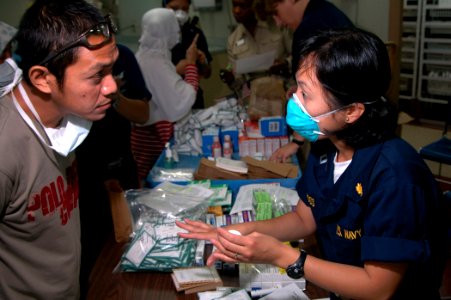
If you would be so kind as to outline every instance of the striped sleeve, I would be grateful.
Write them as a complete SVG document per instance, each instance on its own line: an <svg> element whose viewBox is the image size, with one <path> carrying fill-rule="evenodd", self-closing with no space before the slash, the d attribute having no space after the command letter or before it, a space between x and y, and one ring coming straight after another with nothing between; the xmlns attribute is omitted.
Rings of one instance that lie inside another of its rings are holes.
<svg viewBox="0 0 451 300"><path fill-rule="evenodd" d="M133 126L131 133L131 147L137 167L140 181L146 180L152 168L158 159L163 150L165 145L173 136L173 123L166 121L160 121L154 124L142 127L138 126Z"/></svg>
<svg viewBox="0 0 451 300"><path fill-rule="evenodd" d="M196 65L194 64L188 64L185 69L185 73L184 80L189 84L193 86L196 92L197 92L199 85L199 80L198 69Z"/></svg>

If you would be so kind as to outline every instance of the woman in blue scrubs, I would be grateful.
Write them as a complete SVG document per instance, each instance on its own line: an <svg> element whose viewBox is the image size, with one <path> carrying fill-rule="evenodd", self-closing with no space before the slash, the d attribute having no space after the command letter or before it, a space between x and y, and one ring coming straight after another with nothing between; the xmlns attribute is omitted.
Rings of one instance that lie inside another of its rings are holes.
<svg viewBox="0 0 451 300"><path fill-rule="evenodd" d="M342 29L319 33L301 44L299 68L296 74L297 89L287 106L287 123L298 133L311 142L313 146L303 175L296 186L300 199L296 211L271 220L239 224L217 229L202 223L188 220L177 224L189 233L179 233L183 238L210 239L217 249L208 259L210 266L216 260L231 262L269 263L286 269L289 276L297 278L303 275L305 279L331 292L331 299L349 298L356 299L440 299L439 293L446 252L446 237L441 193L433 176L414 148L393 134L396 127L396 112L385 98L390 82L390 69L388 56L384 43L373 34L357 29ZM315 233L323 255L319 258L287 245L282 242L297 240ZM241 235L230 233L231 229L239 231Z"/></svg>

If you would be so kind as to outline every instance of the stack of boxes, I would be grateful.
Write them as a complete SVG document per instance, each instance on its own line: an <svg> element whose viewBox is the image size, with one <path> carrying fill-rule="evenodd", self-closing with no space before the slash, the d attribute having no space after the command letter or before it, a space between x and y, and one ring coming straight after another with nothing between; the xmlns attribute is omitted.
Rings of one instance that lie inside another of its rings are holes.
<svg viewBox="0 0 451 300"><path fill-rule="evenodd" d="M275 116L271 117L264 117L256 121L245 121L242 128L235 126L225 128L211 127L203 131L202 136L202 148L204 156L212 156L212 145L214 136L219 136L221 144L223 143L225 135L229 135L232 141L234 153L240 157L250 156L257 159L269 159L273 152L289 142L285 118L280 116Z"/></svg>

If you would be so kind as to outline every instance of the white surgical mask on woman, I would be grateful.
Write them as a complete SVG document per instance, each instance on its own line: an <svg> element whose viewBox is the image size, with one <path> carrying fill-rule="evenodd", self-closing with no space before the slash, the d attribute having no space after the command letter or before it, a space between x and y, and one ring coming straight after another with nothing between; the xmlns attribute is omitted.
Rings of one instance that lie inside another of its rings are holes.
<svg viewBox="0 0 451 300"><path fill-rule="evenodd" d="M182 10L178 9L180 10L175 10L175 15L180 26L182 26L188 21L189 17L188 13L183 10Z"/></svg>

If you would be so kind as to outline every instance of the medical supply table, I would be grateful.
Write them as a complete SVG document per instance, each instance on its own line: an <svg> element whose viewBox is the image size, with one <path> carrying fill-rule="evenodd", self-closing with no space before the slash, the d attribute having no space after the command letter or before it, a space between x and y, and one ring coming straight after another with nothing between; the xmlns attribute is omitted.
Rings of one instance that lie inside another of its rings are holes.
<svg viewBox="0 0 451 300"><path fill-rule="evenodd" d="M122 272L114 271L118 264L127 244L116 243L113 234L106 244L96 263L90 277L90 287L87 299L150 299L155 300L162 299L166 300L179 299L198 299L197 294L190 294L178 293L174 286L170 273L158 272ZM289 188L294 188L301 175L300 169L296 178L261 179L243 180L211 180L211 185L227 184L234 198L242 185L256 183L278 183L282 186ZM173 168L188 169L196 170L202 157L202 156L179 155L179 162L173 165ZM239 286L239 282L238 271L229 273L220 273L224 286L231 286L235 287ZM164 168L165 164L165 157L163 151L147 179L147 185L152 188L159 184L152 176L152 172L159 168ZM306 294L312 299L324 297L328 296L328 292L308 283L307 284ZM311 254L318 252L314 237L304 240L304 244L300 245L305 249L311 249ZM297 159L293 156L293 163L299 166ZM180 184L187 184L189 181L179 181Z"/></svg>
<svg viewBox="0 0 451 300"><path fill-rule="evenodd" d="M113 272L119 261L124 249L125 244L115 242L113 235L111 235L98 259L90 276L90 288L87 297L88 300L125 300L132 299L161 300L198 300L197 294L189 294L179 293L176 291L171 278L170 273L156 272L136 272L132 273L118 272ZM305 293L312 299L328 297L329 293L307 282L307 287ZM313 255L318 255L318 249L314 237L305 239L301 247ZM220 274L225 286L238 286L239 282L238 274Z"/></svg>
<svg viewBox="0 0 451 300"><path fill-rule="evenodd" d="M231 191L233 199L235 199L240 187L245 184L278 183L284 187L294 189L301 176L301 172L296 155L293 155L291 159L293 164L298 167L298 174L296 178L269 178L259 179L237 180L211 179L211 185L217 185L226 184ZM179 155L179 161L173 165L173 169L182 169L195 171L197 168L203 156ZM163 151L148 176L146 182L147 186L152 188L159 184L161 181L155 179L153 175L159 169L165 168L165 153ZM189 181L174 181L174 183L187 184ZM233 159L237 159L238 155L234 153Z"/></svg>

